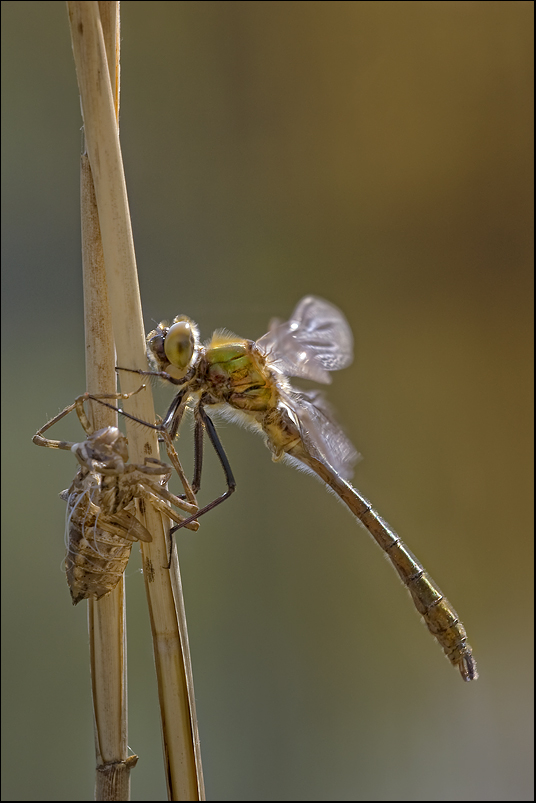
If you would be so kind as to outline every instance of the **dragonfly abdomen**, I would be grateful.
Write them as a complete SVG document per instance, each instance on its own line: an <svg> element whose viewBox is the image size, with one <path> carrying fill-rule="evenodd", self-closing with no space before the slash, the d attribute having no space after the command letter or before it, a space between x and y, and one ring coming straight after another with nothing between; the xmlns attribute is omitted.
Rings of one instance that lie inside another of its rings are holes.
<svg viewBox="0 0 536 803"><path fill-rule="evenodd" d="M476 666L464 627L450 603L400 538L378 514L367 499L360 495L356 489L341 477L328 465L309 454L303 443L288 451L291 455L299 459L320 476L328 486L332 488L364 526L387 555L404 584L409 590L417 610L453 665L458 667L463 679L467 681L478 678Z"/></svg>
<svg viewBox="0 0 536 803"><path fill-rule="evenodd" d="M436 638L453 665L458 666L464 680L471 680L477 677L476 668L471 649L467 642L467 633L456 612L448 600L400 538L390 531L395 540L385 551L411 595L416 608L422 617L432 635ZM370 509L371 513L376 516L375 510Z"/></svg>

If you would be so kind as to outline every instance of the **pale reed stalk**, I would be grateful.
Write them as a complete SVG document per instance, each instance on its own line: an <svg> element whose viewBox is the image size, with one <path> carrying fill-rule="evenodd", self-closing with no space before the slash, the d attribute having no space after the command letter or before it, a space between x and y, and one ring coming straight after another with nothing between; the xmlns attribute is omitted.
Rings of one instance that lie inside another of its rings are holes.
<svg viewBox="0 0 536 803"><path fill-rule="evenodd" d="M118 3L67 2L72 41L83 114L87 157L83 157L85 262L92 266L85 274L87 350L94 367L87 373L88 389L98 393L115 389L113 337L119 364L135 368L146 365L144 332L129 211L117 126L118 99L119 39ZM162 721L165 771L169 800L204 800L204 788L185 615L176 555L169 572L166 534L170 523L147 504L143 520L154 541L142 545L145 584L149 608ZM90 632L92 640L92 678L94 695L97 754L97 799L128 799L129 771L137 759L126 756L126 676L123 668L125 645L123 582L100 602L90 602ZM148 455L158 456L157 434L127 422L130 460L141 464ZM128 411L142 420L154 421L155 415L149 388L125 403ZM121 376L122 391L130 392L139 384L132 373ZM98 214L90 201L89 164L91 168ZM105 310L108 294L112 322ZM115 66L109 81L108 63Z"/></svg>

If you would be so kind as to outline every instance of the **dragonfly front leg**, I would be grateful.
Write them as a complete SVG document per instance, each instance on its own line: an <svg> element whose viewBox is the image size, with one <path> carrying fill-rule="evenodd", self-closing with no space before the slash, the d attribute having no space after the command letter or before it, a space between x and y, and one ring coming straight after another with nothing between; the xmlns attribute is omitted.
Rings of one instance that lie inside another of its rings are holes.
<svg viewBox="0 0 536 803"><path fill-rule="evenodd" d="M175 396L164 417L162 425L169 433L172 440L176 437L187 402L188 387L183 387ZM185 380L176 378L164 371L147 371L139 369L135 369L125 368L117 366L116 371L125 371L145 376L159 377L175 385L183 385Z"/></svg>

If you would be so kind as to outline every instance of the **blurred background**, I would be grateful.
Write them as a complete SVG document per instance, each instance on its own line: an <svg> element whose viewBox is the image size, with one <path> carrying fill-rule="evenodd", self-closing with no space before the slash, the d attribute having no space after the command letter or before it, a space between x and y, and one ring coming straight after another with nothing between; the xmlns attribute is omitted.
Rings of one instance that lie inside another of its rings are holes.
<svg viewBox="0 0 536 803"><path fill-rule="evenodd" d="M397 576L367 534L314 478L273 462L261 439L228 423L218 427L239 486L231 500L204 518L198 534L182 531L178 538L194 671L207 797L214 800L532 800L532 543L532 145L533 3L520 2L122 2L121 136L147 330L182 311L199 322L204 339L218 326L258 339L273 315L286 319L303 294L324 296L344 310L355 335L355 362L334 378L329 397L362 457L353 482L400 534L450 599L465 623L481 674L478 682L465 685L424 628ZM80 107L64 2L3 2L2 6L3 200L2 265L3 385L3 800L93 800L93 743L85 602L73 609L62 569L65 508L57 494L71 482L76 467L71 455L34 447L30 438L43 423L85 390L79 206ZM127 571L129 671L129 745L141 758L132 778L133 800L166 799L156 688L139 553L135 546ZM201 502L221 494L225 483L215 457L208 450ZM52 437L82 439L76 420L60 423ZM173 395L165 386L156 395L161 414ZM187 465L191 439L186 427L180 451Z"/></svg>

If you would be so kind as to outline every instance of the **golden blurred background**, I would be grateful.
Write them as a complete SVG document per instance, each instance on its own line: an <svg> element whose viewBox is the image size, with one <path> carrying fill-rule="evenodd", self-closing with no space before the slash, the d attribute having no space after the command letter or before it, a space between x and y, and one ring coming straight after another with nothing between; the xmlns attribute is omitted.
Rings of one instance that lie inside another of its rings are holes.
<svg viewBox="0 0 536 803"><path fill-rule="evenodd" d="M219 428L239 486L231 500L204 518L198 534L181 531L178 538L191 644L207 794L211 800L533 800L532 593L532 266L533 4L525 2L122 2L121 134L147 330L182 311L198 321L204 338L222 325L249 339L262 336L272 315L285 319L303 294L324 296L344 310L356 337L355 362L334 378L329 396L362 456L353 481L408 544L462 615L477 659L481 679L465 685L425 630L390 566L368 536L313 478L272 462L260 438L226 423ZM65 504L57 496L75 474L72 456L32 446L35 430L85 389L78 194L81 115L64 2L3 2L2 6L3 196L3 562L4 800L93 799L93 746L85 602L73 610L62 569ZM141 757L132 779L133 800L165 800L156 689L138 548L127 568L130 722L129 745ZM201 502L221 494L225 480L208 450ZM76 423L65 421L52 437L81 439ZM168 387L157 396L161 414L172 397ZM191 452L188 432L181 449Z"/></svg>

